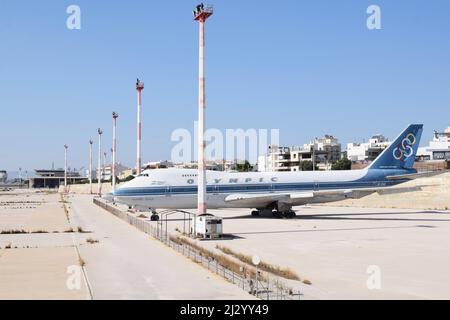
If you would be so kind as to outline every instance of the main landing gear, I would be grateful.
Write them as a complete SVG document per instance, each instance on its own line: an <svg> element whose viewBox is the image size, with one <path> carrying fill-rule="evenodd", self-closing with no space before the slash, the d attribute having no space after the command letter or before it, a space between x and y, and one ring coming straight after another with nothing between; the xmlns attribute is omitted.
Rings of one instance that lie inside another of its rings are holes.
<svg viewBox="0 0 450 320"><path fill-rule="evenodd" d="M152 210L152 215L150 219L152 220L150 221L159 221L160 219L159 215L158 214L155 210Z"/></svg>
<svg viewBox="0 0 450 320"><path fill-rule="evenodd" d="M264 209L262 210L255 210L251 212L252 217L271 216L275 218L282 219L282 218L289 219L293 219L297 217L296 213L292 209L282 212L283 211L273 210Z"/></svg>

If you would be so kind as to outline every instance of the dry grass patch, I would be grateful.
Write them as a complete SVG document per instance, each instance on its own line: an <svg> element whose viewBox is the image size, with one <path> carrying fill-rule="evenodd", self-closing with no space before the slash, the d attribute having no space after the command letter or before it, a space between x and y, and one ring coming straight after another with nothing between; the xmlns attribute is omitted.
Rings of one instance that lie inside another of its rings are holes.
<svg viewBox="0 0 450 320"><path fill-rule="evenodd" d="M224 255L217 254L187 239L177 236L177 237L171 235L170 240L180 245L185 245L189 246L195 250L203 257L210 260L212 262L216 262L223 267L237 274L242 274L242 268L246 269L247 272L253 279L256 275L256 271L252 268L249 269ZM259 277L263 280L268 279L263 274Z"/></svg>
<svg viewBox="0 0 450 320"><path fill-rule="evenodd" d="M301 279L295 272L288 268L285 268L262 261L258 267L260 269L266 272L291 280L301 281ZM252 265L252 257L244 254L238 253L228 248L218 245L217 244L216 248L225 254L230 255L248 265Z"/></svg>
<svg viewBox="0 0 450 320"><path fill-rule="evenodd" d="M47 234L50 232L42 230L39 230L31 232L33 234Z"/></svg>
<svg viewBox="0 0 450 320"><path fill-rule="evenodd" d="M98 242L100 241L95 239L89 238L85 241L88 243L93 245L94 244L100 243Z"/></svg>
<svg viewBox="0 0 450 320"><path fill-rule="evenodd" d="M3 235L21 234L28 234L28 232L24 230L4 230L6 231L1 231L0 234Z"/></svg>

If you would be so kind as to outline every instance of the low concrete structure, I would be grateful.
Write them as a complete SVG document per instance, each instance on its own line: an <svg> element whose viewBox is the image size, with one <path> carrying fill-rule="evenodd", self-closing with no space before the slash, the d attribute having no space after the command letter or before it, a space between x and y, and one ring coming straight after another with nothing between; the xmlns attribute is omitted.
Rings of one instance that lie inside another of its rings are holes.
<svg viewBox="0 0 450 320"><path fill-rule="evenodd" d="M195 235L204 239L217 239L223 237L223 219L210 214L206 214L193 217L192 218L191 234L197 234Z"/></svg>
<svg viewBox="0 0 450 320"><path fill-rule="evenodd" d="M90 194L90 188L89 183L84 183L86 184L73 184L68 186L68 193L73 194ZM104 194L111 193L112 191L112 184L109 182L105 182L107 183L102 183L102 193ZM65 186L60 186L59 189L59 193L63 193L65 192L64 187ZM94 195L97 191L97 184L94 184L93 189L93 190ZM120 187L120 184L117 184L116 187Z"/></svg>

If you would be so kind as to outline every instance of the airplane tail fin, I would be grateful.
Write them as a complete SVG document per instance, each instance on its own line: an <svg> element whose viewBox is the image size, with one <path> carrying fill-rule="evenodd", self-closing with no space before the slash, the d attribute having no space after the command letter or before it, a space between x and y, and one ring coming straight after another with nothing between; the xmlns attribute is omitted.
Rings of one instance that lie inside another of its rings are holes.
<svg viewBox="0 0 450 320"><path fill-rule="evenodd" d="M412 169L414 165L416 155L419 147L424 125L414 124L407 127L392 144L380 154L374 162L370 165L369 169Z"/></svg>

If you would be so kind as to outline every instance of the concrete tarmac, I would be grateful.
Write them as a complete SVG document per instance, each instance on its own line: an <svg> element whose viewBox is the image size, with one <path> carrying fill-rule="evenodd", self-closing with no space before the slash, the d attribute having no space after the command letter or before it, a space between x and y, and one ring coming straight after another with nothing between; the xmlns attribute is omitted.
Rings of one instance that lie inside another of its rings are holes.
<svg viewBox="0 0 450 320"><path fill-rule="evenodd" d="M69 300L84 300L90 298L81 268L78 254L73 239L73 234L63 233L71 228L63 208L60 196L55 193L42 193L23 190L18 192L0 193L0 299ZM11 231L15 234L7 234ZM39 232L30 234L29 232ZM71 277L75 275L76 279Z"/></svg>
<svg viewBox="0 0 450 320"><path fill-rule="evenodd" d="M207 300L254 299L250 295L191 261L107 212L93 204L91 196L75 195L69 198L71 205L70 217L75 225L79 225L85 230L94 232L86 234L76 234L76 239L80 246L80 253L86 263L86 268L94 299L143 299L148 300L171 299L180 300L184 299ZM91 245L86 243L87 238L98 240L98 244Z"/></svg>
<svg viewBox="0 0 450 320"><path fill-rule="evenodd" d="M319 299L450 299L450 213L446 211L432 211L404 209L382 209L311 206L312 207L298 207L298 218L293 220L266 218L252 218L247 209L219 210L210 210L211 213L224 218L224 232L235 236L234 240L222 241L198 241L199 244L214 251L217 244L249 256L258 255L262 260L296 271L302 279L309 279L313 284L308 293L308 298ZM172 233L176 227L183 231L183 221L175 221L183 216L173 216L169 224Z"/></svg>

